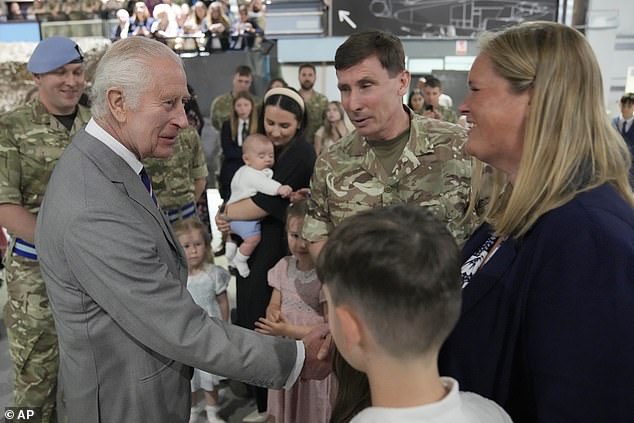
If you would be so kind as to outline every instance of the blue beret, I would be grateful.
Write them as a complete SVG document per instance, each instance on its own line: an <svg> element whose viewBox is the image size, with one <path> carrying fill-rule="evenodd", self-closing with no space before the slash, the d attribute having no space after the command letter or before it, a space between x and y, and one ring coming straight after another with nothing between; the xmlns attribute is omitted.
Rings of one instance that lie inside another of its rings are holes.
<svg viewBox="0 0 634 423"><path fill-rule="evenodd" d="M72 40L66 37L59 36L55 36L43 40L38 44L30 58L27 65L27 69L32 73L39 74L50 72L67 64L73 62L83 62L83 55L78 45Z"/></svg>

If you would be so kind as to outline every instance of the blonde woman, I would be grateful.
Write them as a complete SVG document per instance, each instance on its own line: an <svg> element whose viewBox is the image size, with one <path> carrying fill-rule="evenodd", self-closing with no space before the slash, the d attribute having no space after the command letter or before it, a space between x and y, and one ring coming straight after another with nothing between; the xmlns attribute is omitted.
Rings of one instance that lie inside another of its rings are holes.
<svg viewBox="0 0 634 423"><path fill-rule="evenodd" d="M207 17L208 9L204 2L199 0L195 2L184 25L184 32L187 34L203 34L207 32Z"/></svg>
<svg viewBox="0 0 634 423"><path fill-rule="evenodd" d="M155 19L152 18L148 9L144 2L140 1L135 3L132 17L130 21L129 35L137 36L135 35L150 37L151 35L151 27Z"/></svg>
<svg viewBox="0 0 634 423"><path fill-rule="evenodd" d="M218 1L214 1L209 6L206 21L209 36L207 48L209 51L222 49L225 50L229 47L229 38L231 23L224 11L223 5Z"/></svg>
<svg viewBox="0 0 634 423"><path fill-rule="evenodd" d="M352 131L352 125L347 121L345 113L341 103L338 101L330 101L325 112L324 123L315 133L314 142L314 147L317 155L319 155L321 151L326 149L340 139Z"/></svg>
<svg viewBox="0 0 634 423"><path fill-rule="evenodd" d="M483 39L469 76L469 93L460 108L470 126L466 151L491 166L493 179L491 200L485 214L486 223L474 233L463 249L462 285L464 289L461 318L440 355L441 374L457 378L462 389L490 397L505 408L515 422L634 422L631 381L634 377L634 336L634 198L628 182L629 150L606 119L600 69L590 45L577 30L552 22L524 23ZM474 178L474 191L478 192L480 178Z"/></svg>

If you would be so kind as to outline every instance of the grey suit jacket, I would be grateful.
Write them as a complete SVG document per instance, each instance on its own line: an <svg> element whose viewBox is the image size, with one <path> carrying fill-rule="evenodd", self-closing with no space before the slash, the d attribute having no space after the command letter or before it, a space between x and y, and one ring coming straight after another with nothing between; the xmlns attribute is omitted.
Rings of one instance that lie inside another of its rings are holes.
<svg viewBox="0 0 634 423"><path fill-rule="evenodd" d="M58 333L60 348L60 382L66 410L71 423L121 422L186 422L189 414L190 379L193 367L265 387L281 387L290 374L296 358L295 342L257 334L211 318L193 302L186 288L187 269L184 255L169 226L151 199L140 179L126 162L101 142L82 130L75 137L60 159L52 175L37 221L36 245Z"/></svg>

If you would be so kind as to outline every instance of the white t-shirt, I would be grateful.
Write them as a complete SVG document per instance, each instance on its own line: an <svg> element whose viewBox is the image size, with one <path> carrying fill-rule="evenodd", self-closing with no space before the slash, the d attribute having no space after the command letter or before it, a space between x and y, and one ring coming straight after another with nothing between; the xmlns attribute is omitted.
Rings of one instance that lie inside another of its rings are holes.
<svg viewBox="0 0 634 423"><path fill-rule="evenodd" d="M422 423L511 423L512 421L506 412L494 402L474 393L466 392L459 392L459 386L457 381L448 377L441 377L443 384L449 391L445 397L437 402L420 406L403 408L370 407L363 410L352 419L350 423Z"/></svg>

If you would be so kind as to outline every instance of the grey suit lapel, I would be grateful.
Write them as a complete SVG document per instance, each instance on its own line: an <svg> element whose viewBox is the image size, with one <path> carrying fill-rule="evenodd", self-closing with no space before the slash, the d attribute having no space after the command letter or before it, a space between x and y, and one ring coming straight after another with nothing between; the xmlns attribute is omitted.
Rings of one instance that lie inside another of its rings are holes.
<svg viewBox="0 0 634 423"><path fill-rule="evenodd" d="M81 142L77 143L77 147L84 152L113 184L121 184L129 197L148 211L160 226L166 238L175 250L179 252L179 256L182 256L179 246L170 227L163 214L153 201L140 178L125 161L104 144L86 132L82 129L76 138L81 138Z"/></svg>

